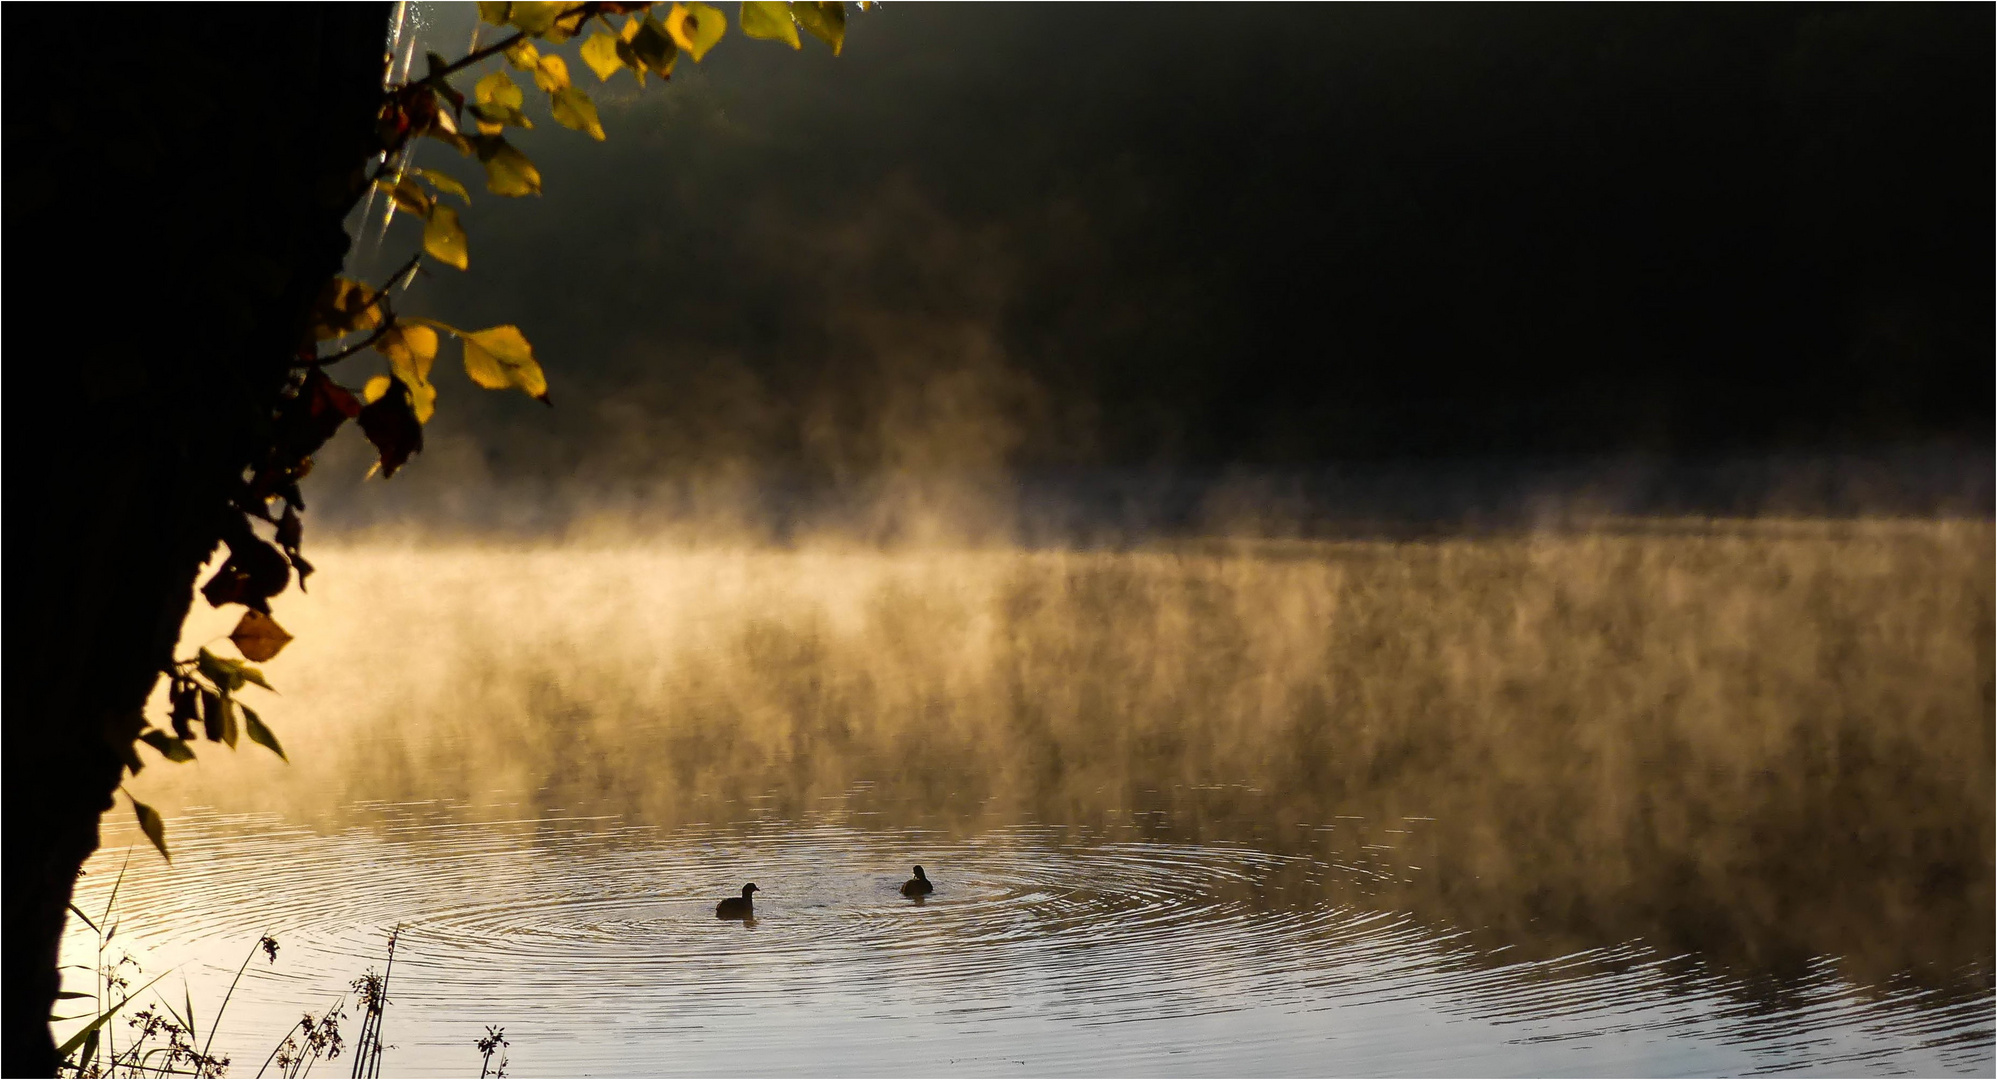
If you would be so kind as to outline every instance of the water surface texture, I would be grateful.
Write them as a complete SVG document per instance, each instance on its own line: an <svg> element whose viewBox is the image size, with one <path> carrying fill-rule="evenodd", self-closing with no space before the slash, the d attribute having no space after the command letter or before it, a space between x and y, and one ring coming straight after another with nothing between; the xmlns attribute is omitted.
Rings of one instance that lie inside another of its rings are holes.
<svg viewBox="0 0 1997 1080"><path fill-rule="evenodd" d="M267 669L282 694L258 703L294 760L205 748L198 765L150 767L132 786L167 813L174 864L132 847L113 943L207 1014L259 934L277 935L280 958L250 962L216 1043L249 1076L301 1010L324 1008L402 932L389 993L387 1072L424 1075L475 1073L485 1024L505 1026L514 1074L1482 1074L1987 1073L1993 1068L1992 530L1988 522L1758 522L1404 543L1219 543L1130 551L692 549L630 540L546 547L322 546L311 593L278 606L299 641ZM78 890L84 911L101 911L136 834L117 815ZM717 921L713 904L757 882L755 923ZM918 861L938 885L921 904L895 892ZM95 935L75 926L67 959L94 963ZM201 614L187 647L227 630L226 615Z"/></svg>

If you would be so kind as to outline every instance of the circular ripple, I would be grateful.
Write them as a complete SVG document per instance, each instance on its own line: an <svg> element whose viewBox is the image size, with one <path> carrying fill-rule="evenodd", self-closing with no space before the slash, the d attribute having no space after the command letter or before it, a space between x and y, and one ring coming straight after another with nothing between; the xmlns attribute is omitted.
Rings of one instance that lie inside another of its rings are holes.
<svg viewBox="0 0 1997 1080"><path fill-rule="evenodd" d="M199 1014L210 1015L254 940L269 931L283 943L277 964L253 956L217 1041L240 1062L259 1062L301 1011L323 1009L363 969L384 967L387 933L399 925L388 1032L399 1072L463 1072L485 1023L506 1025L517 1072L717 1073L749 1054L752 1072L1035 1071L1164 1070L1322 1073L1325 1039L1346 1039L1356 1072L1429 1071L1473 1059L1496 1071L1547 1071L1550 1051L1646 1031L1715 1039L1732 1047L1690 1071L1733 1073L1773 1060L1840 1059L1824 1029L1865 1030L1868 1055L1901 1026L1925 1045L1954 1045L1970 1066L1989 1062L1988 1016L1859 999L1829 977L1785 1027L1756 1014L1757 1029L1789 1032L1779 1043L1747 1031L1719 979L1674 979L1634 945L1550 964L1474 964L1466 946L1401 914L1270 897L1275 884L1361 872L1236 847L1124 842L1029 826L955 839L924 833L770 821L754 828L662 831L584 818L462 822L430 803L375 806L376 827L323 836L265 819L188 812L175 818L175 864L136 850L120 888L114 951L131 948L150 975L172 967L188 981ZM103 909L123 856L109 848L93 861L77 895L86 913ZM751 879L759 885L753 923L717 920L713 905ZM896 888L918 860L938 885L921 903L899 897ZM92 961L96 937L78 924L67 942L68 960ZM1619 975L1584 975L1593 960L1618 961Z"/></svg>

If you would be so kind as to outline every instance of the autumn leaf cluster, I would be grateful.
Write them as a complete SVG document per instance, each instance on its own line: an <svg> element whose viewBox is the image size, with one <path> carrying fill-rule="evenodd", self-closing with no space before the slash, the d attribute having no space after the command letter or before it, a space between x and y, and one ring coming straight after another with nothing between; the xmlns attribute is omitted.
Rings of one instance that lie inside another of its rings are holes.
<svg viewBox="0 0 1997 1080"><path fill-rule="evenodd" d="M627 70L642 88L648 79L669 80L683 54L698 64L729 31L727 15L706 3L583 2L478 3L482 23L503 31L501 38L454 61L428 52L423 76L387 85L374 128L377 156L363 186L387 198L389 217L401 212L422 223L420 250L379 285L336 275L317 296L290 364L288 380L231 498L233 509L220 535L228 554L200 591L212 606L242 605L246 609L230 638L244 659L227 658L207 649L166 666L169 707L163 726L152 727L136 713L108 734L132 775L145 767L136 747L143 742L171 762L193 761L196 737L234 747L242 736L284 757L280 742L258 714L235 696L247 685L271 688L257 664L273 658L292 638L273 618L269 599L286 589L295 573L301 589L314 568L303 558L300 481L312 470L314 455L350 420L377 450L372 470L390 478L423 448L423 431L437 411L436 363L447 342L456 342L465 376L485 390L516 390L550 405L548 380L525 334L513 323L469 331L434 318L398 313L395 296L430 262L463 272L470 268L470 242L458 209L471 203L471 189L446 171L413 165L410 154L420 138L443 143L482 168L487 192L504 198L540 195L543 179L531 159L507 139L508 129L534 127L525 109L529 88L546 95L549 114L558 124L602 141L607 137L593 99L572 80L567 60L549 48L589 34L577 53L601 83ZM737 23L744 36L802 47L800 30L841 52L848 9L840 2L749 2L740 4ZM381 366L358 387L343 385L328 373L334 366L370 353ZM161 815L133 797L141 828L164 855L167 851ZM467 93L453 81L496 57L500 66L477 77Z"/></svg>

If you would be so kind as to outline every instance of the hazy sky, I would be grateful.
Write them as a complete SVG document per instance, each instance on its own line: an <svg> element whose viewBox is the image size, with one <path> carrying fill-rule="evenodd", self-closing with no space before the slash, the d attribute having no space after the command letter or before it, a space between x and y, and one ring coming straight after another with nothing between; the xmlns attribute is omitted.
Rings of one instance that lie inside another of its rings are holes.
<svg viewBox="0 0 1997 1080"><path fill-rule="evenodd" d="M1841 446L1951 434L1987 446L1991 429L1992 15L1988 6L1464 7L890 6L854 16L841 58L809 40L801 53L731 33L705 62L641 93L625 74L604 88L572 58L572 71L599 97L607 144L545 122L518 140L542 167L546 196L512 201L474 191L470 274L436 270L404 308L467 325L517 322L537 344L558 408L482 393L447 373L428 455L433 470L478 467L530 475L644 475L754 463L821 479L932 465L1303 463L1412 455ZM424 5L425 42L461 54L471 9ZM438 144L418 159L475 181L477 172ZM400 224L378 266L398 260L415 235Z"/></svg>

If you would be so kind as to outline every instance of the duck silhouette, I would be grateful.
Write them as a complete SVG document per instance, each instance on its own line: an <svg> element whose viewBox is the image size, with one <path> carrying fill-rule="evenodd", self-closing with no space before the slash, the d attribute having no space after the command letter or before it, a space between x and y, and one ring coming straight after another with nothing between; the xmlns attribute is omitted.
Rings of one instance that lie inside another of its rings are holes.
<svg viewBox="0 0 1997 1080"><path fill-rule="evenodd" d="M927 879L923 869L919 864L913 867L914 877L900 886L900 894L906 897L919 897L933 892L933 884Z"/></svg>
<svg viewBox="0 0 1997 1080"><path fill-rule="evenodd" d="M750 919L754 916L752 894L759 890L753 882L743 886L740 897L730 897L718 902L715 911L716 917L722 919Z"/></svg>

